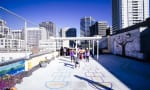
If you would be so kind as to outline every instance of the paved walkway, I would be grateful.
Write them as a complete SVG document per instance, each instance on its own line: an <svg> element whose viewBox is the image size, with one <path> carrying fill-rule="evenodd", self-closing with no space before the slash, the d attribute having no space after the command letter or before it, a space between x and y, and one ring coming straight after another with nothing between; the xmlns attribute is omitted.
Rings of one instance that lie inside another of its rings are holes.
<svg viewBox="0 0 150 90"><path fill-rule="evenodd" d="M150 90L150 63L146 63L137 61L132 59L124 58L119 56L111 55L100 55L99 61L98 61L100 64L101 65L105 68L121 81L125 84L132 90Z"/></svg>
<svg viewBox="0 0 150 90"><path fill-rule="evenodd" d="M90 58L90 62L85 62L85 60L81 60L80 63L80 67L74 68L74 63L71 63L70 58L71 57L59 57L52 61L47 67L43 68L41 68L33 72L31 76L27 77L24 78L22 83L21 84L17 84L16 87L19 90L129 90L129 88L118 79L100 64L95 61L94 59Z"/></svg>

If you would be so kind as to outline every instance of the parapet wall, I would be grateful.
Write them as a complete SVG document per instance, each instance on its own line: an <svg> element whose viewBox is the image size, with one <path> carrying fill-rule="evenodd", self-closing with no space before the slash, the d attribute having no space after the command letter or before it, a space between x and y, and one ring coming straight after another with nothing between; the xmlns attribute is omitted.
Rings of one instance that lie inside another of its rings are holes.
<svg viewBox="0 0 150 90"><path fill-rule="evenodd" d="M39 65L40 62L43 61L49 60L55 58L53 57L58 56L58 52L51 52L53 53L39 54L41 55L32 56L27 59L23 58L16 60L3 63L0 64L0 77L6 75L14 75L25 71L29 71L36 66Z"/></svg>
<svg viewBox="0 0 150 90"><path fill-rule="evenodd" d="M139 59L144 59L143 54L144 53L141 53L140 34L140 30L138 27L137 29L130 31L126 31L128 32L121 33L111 36L111 49L112 53L118 55L131 57Z"/></svg>

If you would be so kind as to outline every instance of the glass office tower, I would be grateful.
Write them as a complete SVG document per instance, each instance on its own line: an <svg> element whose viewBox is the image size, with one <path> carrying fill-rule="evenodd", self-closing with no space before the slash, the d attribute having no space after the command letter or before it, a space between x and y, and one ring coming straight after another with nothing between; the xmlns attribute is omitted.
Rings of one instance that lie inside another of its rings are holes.
<svg viewBox="0 0 150 90"><path fill-rule="evenodd" d="M80 36L83 37L89 37L90 35L90 26L92 26L95 22L95 20L90 16L91 17L87 17L81 18L80 23Z"/></svg>

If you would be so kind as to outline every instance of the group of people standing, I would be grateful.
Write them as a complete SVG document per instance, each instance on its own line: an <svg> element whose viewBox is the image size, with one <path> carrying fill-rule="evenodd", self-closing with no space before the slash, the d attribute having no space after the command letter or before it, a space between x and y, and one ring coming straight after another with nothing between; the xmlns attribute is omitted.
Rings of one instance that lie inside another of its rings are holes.
<svg viewBox="0 0 150 90"><path fill-rule="evenodd" d="M79 65L79 60L86 60L86 62L89 62L90 51L87 47L86 49L78 48L76 52L76 49L70 49L65 47L61 47L60 50L60 56L66 56L70 55L71 59L72 60L70 61L75 63L75 68L78 63Z"/></svg>
<svg viewBox="0 0 150 90"><path fill-rule="evenodd" d="M66 47L61 47L60 50L60 56L68 56L70 53L70 49Z"/></svg>
<svg viewBox="0 0 150 90"><path fill-rule="evenodd" d="M78 58L81 59L79 60L86 59L87 62L89 62L89 60L90 52L88 48L87 49L83 49L81 47L78 51Z"/></svg>
<svg viewBox="0 0 150 90"><path fill-rule="evenodd" d="M89 62L89 56L90 56L90 52L88 48L87 49L83 49L81 48L77 50L77 52L74 51L73 49L70 50L70 57L71 57L71 62L75 62L75 68L77 64L79 64L79 60L83 60L84 59L86 60L86 62ZM78 53L76 54L76 53ZM77 55L77 56L76 56Z"/></svg>

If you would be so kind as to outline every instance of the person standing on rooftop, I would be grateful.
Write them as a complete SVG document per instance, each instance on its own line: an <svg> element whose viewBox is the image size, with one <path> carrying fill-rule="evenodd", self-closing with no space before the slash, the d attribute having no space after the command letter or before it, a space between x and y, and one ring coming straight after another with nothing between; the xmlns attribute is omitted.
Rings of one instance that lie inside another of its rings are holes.
<svg viewBox="0 0 150 90"><path fill-rule="evenodd" d="M85 54L86 62L89 62L90 51L87 49L86 48Z"/></svg>
<svg viewBox="0 0 150 90"><path fill-rule="evenodd" d="M74 62L75 61L74 52L71 48L70 55L71 59L71 63L73 61Z"/></svg>

